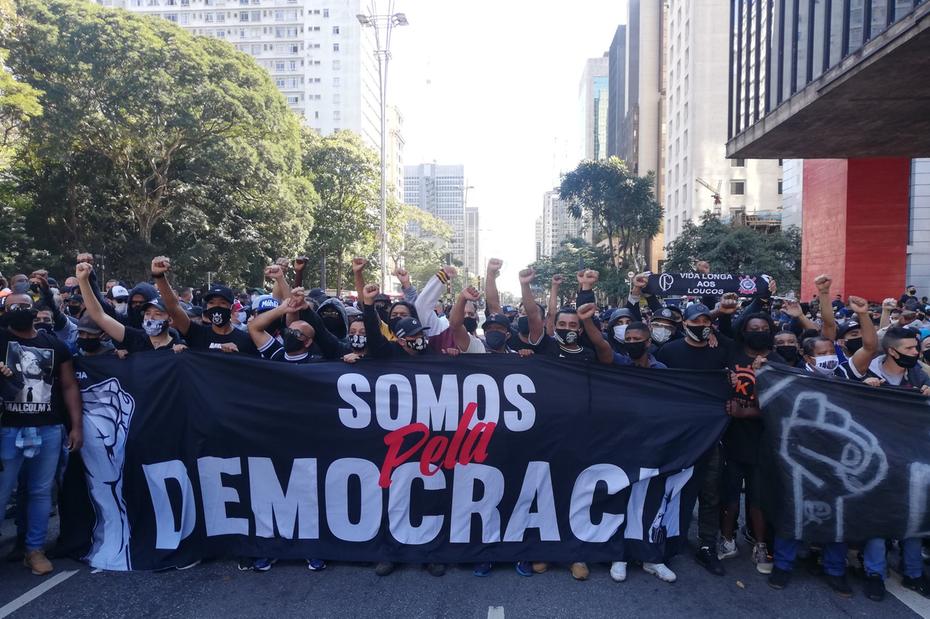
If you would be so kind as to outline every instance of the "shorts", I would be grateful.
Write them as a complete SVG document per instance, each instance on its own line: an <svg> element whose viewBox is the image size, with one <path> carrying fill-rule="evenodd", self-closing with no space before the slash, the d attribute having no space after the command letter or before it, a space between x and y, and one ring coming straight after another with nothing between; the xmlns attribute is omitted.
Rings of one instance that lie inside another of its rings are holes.
<svg viewBox="0 0 930 619"><path fill-rule="evenodd" d="M761 507L761 495L760 491L761 477L758 465L731 460L727 460L724 465L723 482L724 487L722 504L729 504L738 503L740 495L745 485L746 498L749 504L757 507Z"/></svg>

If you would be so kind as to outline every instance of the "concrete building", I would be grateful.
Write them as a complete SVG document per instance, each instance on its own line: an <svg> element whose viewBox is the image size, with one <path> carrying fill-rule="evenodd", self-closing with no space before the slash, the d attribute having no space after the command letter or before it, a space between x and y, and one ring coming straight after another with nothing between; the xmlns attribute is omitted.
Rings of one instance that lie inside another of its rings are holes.
<svg viewBox="0 0 930 619"><path fill-rule="evenodd" d="M465 207L465 243L464 266L468 274L474 277L483 273L479 271L480 259L480 233L479 210L477 207Z"/></svg>
<svg viewBox="0 0 930 619"><path fill-rule="evenodd" d="M404 203L404 155L405 141L403 135L403 117L398 107L394 106L387 106L387 129L388 139L386 143L386 151L388 164L386 177L389 192L393 190L394 195L398 202Z"/></svg>
<svg viewBox="0 0 930 619"><path fill-rule="evenodd" d="M537 236L539 248L538 257L552 257L558 252L562 242L574 238L585 238L585 223L583 219L576 219L569 214L567 203L561 200L559 196L559 188L544 193L542 215L538 221L537 228Z"/></svg>
<svg viewBox="0 0 930 619"><path fill-rule="evenodd" d="M831 274L836 294L856 294L875 301L900 295L906 284L916 285L922 295L930 292L930 175L925 157L930 156L930 118L926 103L930 96L930 2L871 0L825 3L766 3L731 0L727 155L732 158L803 158L801 181L802 258L801 297L808 298L815 292L814 279L820 273Z"/></svg>
<svg viewBox="0 0 930 619"><path fill-rule="evenodd" d="M453 232L450 248L451 258L461 264L466 264L465 199L465 188L464 165L441 165L434 163L404 166L404 203L419 208L444 221L451 227ZM420 234L417 230L408 227L409 234Z"/></svg>
<svg viewBox="0 0 930 619"><path fill-rule="evenodd" d="M625 24L618 27L608 53L608 84L609 92L608 101L607 156L619 156L619 149L625 117L625 97L626 75L627 28Z"/></svg>
<svg viewBox="0 0 930 619"><path fill-rule="evenodd" d="M541 214L535 221L535 256L534 260L540 260L543 256L543 241L544 237L543 218Z"/></svg>
<svg viewBox="0 0 930 619"><path fill-rule="evenodd" d="M668 0L667 81L667 127L664 192L662 203L665 209L665 243L669 244L677 238L687 221L698 222L703 213L709 211L726 218L761 213L766 220L778 219L781 202L779 193L781 170L778 160L726 159L727 119L725 113L728 93L723 86L723 78L728 72L728 31L719 25L729 23L730 0Z"/></svg>
<svg viewBox="0 0 930 619"><path fill-rule="evenodd" d="M582 159L593 160L606 159L607 153L608 97L608 53L602 57L587 59L579 87L579 102L582 115L583 137L583 148Z"/></svg>
<svg viewBox="0 0 930 619"><path fill-rule="evenodd" d="M131 12L162 17L195 34L226 40L242 51L251 55L266 69L294 112L301 116L308 125L325 136L339 129L348 129L360 135L375 150L380 150L379 83L373 31L359 24L355 15L368 12L364 0L97 0L101 5L126 9Z"/></svg>

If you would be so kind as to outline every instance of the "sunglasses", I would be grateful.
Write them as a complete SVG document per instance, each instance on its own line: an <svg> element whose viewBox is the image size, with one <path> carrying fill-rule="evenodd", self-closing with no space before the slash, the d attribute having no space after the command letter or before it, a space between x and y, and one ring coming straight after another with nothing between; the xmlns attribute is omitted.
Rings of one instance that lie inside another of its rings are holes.
<svg viewBox="0 0 930 619"><path fill-rule="evenodd" d="M18 303L7 306L7 311L27 310L31 310L33 305L26 303Z"/></svg>

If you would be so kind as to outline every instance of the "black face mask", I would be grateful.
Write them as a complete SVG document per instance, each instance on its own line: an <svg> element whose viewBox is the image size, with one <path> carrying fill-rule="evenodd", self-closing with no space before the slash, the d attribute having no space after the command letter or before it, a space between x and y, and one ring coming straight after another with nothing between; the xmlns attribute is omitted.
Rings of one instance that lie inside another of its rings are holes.
<svg viewBox="0 0 930 619"><path fill-rule="evenodd" d="M929 349L925 351L921 354L921 355L925 363L926 363L930 364L930 349Z"/></svg>
<svg viewBox="0 0 930 619"><path fill-rule="evenodd" d="M488 347L494 350L502 349L506 343L509 336L508 334L498 331L489 331L485 333L485 340Z"/></svg>
<svg viewBox="0 0 930 619"><path fill-rule="evenodd" d="M578 342L579 336L578 332L570 329L555 329L555 335L557 340L564 344L569 345L575 344Z"/></svg>
<svg viewBox="0 0 930 619"><path fill-rule="evenodd" d="M768 350L772 347L774 339L770 331L753 331L744 333L744 340L749 348L756 351Z"/></svg>
<svg viewBox="0 0 930 619"><path fill-rule="evenodd" d="M382 322L389 323L390 318L388 310L386 305L382 304L375 304L374 307Z"/></svg>
<svg viewBox="0 0 930 619"><path fill-rule="evenodd" d="M518 318L517 324L518 332L525 336L529 336L529 328L528 317L523 316Z"/></svg>
<svg viewBox="0 0 930 619"><path fill-rule="evenodd" d="M699 342L703 342L709 339L711 332L711 328L709 327L693 326L685 324L683 328L686 334L692 339Z"/></svg>
<svg viewBox="0 0 930 619"><path fill-rule="evenodd" d="M478 322L476 318L472 317L465 317L463 322L466 329L469 334L474 334L476 331L478 326Z"/></svg>
<svg viewBox="0 0 930 619"><path fill-rule="evenodd" d="M793 365L799 360L799 352L797 346L787 345L775 347L775 350L780 356Z"/></svg>
<svg viewBox="0 0 930 619"><path fill-rule="evenodd" d="M644 341L640 342L623 342L622 347L623 351L632 359L640 359L647 351L648 342Z"/></svg>
<svg viewBox="0 0 930 619"><path fill-rule="evenodd" d="M77 317L81 314L82 308L80 305L68 305L67 307L69 315Z"/></svg>
<svg viewBox="0 0 930 619"><path fill-rule="evenodd" d="M301 351L304 347L304 341L299 338L304 334L292 329L285 329L283 336L284 341L283 345L286 353L293 354Z"/></svg>
<svg viewBox="0 0 930 619"><path fill-rule="evenodd" d="M845 340L846 347L849 352L853 354L862 348L862 337Z"/></svg>
<svg viewBox="0 0 930 619"><path fill-rule="evenodd" d="M391 331L393 333L395 332L397 324L405 317L401 316L394 316L396 317L390 319L388 323Z"/></svg>
<svg viewBox="0 0 930 619"><path fill-rule="evenodd" d="M77 347L82 351L86 353L93 353L98 351L102 347L102 342L100 338L79 338L77 341Z"/></svg>
<svg viewBox="0 0 930 619"><path fill-rule="evenodd" d="M32 309L16 309L18 310L7 311L5 315L5 321L11 329L18 331L29 331L32 326L35 319L36 312Z"/></svg>
<svg viewBox="0 0 930 619"><path fill-rule="evenodd" d="M224 327L230 322L231 314L230 308L222 307L213 307L206 309L203 313L204 317L214 326L220 327Z"/></svg>
<svg viewBox="0 0 930 619"><path fill-rule="evenodd" d="M324 325L331 333L338 330L345 329L345 324L341 317L337 315L327 315L321 317L322 321Z"/></svg>
<svg viewBox="0 0 930 619"><path fill-rule="evenodd" d="M909 369L914 367L918 364L919 355L912 355L914 356L905 355L897 350L899 356L894 359L895 363L900 367L905 369Z"/></svg>

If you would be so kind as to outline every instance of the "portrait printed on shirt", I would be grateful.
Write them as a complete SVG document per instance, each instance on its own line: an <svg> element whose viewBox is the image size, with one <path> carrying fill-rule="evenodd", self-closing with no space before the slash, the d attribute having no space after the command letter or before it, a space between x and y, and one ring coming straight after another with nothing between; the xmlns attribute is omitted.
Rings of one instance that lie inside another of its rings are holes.
<svg viewBox="0 0 930 619"><path fill-rule="evenodd" d="M13 372L13 376L7 380L16 391L14 397L4 400L4 410L12 413L35 414L52 412L52 398L54 359L54 349L25 346L17 342L8 342L6 364Z"/></svg>

